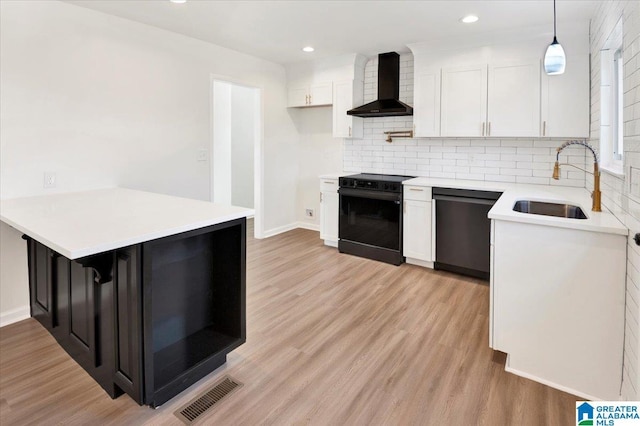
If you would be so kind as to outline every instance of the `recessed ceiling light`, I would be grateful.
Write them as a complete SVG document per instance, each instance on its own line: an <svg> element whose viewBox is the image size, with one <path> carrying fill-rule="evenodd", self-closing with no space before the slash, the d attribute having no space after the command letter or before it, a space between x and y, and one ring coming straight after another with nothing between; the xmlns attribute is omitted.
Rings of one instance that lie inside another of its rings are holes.
<svg viewBox="0 0 640 426"><path fill-rule="evenodd" d="M310 46L307 46L302 49L305 52L313 52L314 50L314 48Z"/></svg>
<svg viewBox="0 0 640 426"><path fill-rule="evenodd" d="M187 0L170 0L170 2L178 4L181 4L186 3Z"/></svg>
<svg viewBox="0 0 640 426"><path fill-rule="evenodd" d="M479 19L477 16L473 15L466 15L460 19L461 22L466 23L473 23L478 21Z"/></svg>

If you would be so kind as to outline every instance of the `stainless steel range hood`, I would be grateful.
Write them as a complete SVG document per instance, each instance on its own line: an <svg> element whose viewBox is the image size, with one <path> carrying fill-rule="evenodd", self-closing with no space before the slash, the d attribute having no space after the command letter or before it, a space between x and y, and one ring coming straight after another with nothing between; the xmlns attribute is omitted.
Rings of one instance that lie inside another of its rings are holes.
<svg viewBox="0 0 640 426"><path fill-rule="evenodd" d="M399 100L399 55L395 52L390 52L379 55L378 72L378 98L377 100L351 110L347 111L347 114L359 117L375 117L398 116L404 116L413 115L413 108Z"/></svg>

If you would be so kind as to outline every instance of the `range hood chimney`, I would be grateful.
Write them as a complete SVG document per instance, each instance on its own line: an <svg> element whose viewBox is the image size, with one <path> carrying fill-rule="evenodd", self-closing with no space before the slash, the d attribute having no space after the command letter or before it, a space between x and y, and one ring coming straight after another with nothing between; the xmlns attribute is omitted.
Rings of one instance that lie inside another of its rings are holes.
<svg viewBox="0 0 640 426"><path fill-rule="evenodd" d="M346 112L349 115L360 117L375 117L402 116L413 115L413 108L399 100L399 86L400 64L399 55L395 52L379 54L378 59L378 100L369 103Z"/></svg>

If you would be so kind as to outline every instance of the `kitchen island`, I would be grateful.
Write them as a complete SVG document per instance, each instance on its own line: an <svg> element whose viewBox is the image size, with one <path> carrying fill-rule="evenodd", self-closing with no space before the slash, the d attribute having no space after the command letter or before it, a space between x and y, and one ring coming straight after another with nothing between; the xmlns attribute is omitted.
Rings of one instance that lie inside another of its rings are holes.
<svg viewBox="0 0 640 426"><path fill-rule="evenodd" d="M139 404L159 406L226 362L226 355L246 341L245 295L246 275L246 217L254 213L249 209L120 188L111 189L3 200L0 215L2 221L22 232L27 243L31 315L41 323L64 349L114 398L126 391Z"/></svg>

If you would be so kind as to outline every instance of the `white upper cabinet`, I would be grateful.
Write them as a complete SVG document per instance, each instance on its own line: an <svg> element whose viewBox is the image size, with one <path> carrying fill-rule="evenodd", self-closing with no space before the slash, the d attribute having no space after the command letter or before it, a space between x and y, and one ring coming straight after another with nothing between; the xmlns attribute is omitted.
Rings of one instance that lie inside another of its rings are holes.
<svg viewBox="0 0 640 426"><path fill-rule="evenodd" d="M326 82L322 83L317 83L310 85L309 94L310 92L310 100L309 98L310 105L331 105L333 102L333 86L332 82Z"/></svg>
<svg viewBox="0 0 640 426"><path fill-rule="evenodd" d="M442 136L462 137L512 137L539 136L540 120L540 64L538 60L504 64L487 64L442 69L442 101L441 132Z"/></svg>
<svg viewBox="0 0 640 426"><path fill-rule="evenodd" d="M472 38L417 42L409 45L414 57L414 130L417 137L557 138L586 138L590 136L590 104L589 25L588 20L566 24L563 28L562 44L567 54L566 72L561 75L547 76L542 67L542 56L549 41L548 33L537 27L513 29L478 35Z"/></svg>
<svg viewBox="0 0 640 426"><path fill-rule="evenodd" d="M288 90L288 107L297 107L308 106L309 86L299 86L297 87L290 87Z"/></svg>
<svg viewBox="0 0 640 426"><path fill-rule="evenodd" d="M333 82L323 82L321 83L315 83L308 85L298 85L290 86L288 90L288 107L301 107L316 106L331 105L333 102Z"/></svg>
<svg viewBox="0 0 640 426"><path fill-rule="evenodd" d="M540 73L541 67L539 59L502 64L489 64L488 83L488 100L486 132L485 136L496 137L523 137L540 135Z"/></svg>
<svg viewBox="0 0 640 426"><path fill-rule="evenodd" d="M450 68L442 69L441 130L441 136L481 137L486 135L487 100L487 64Z"/></svg>
<svg viewBox="0 0 640 426"><path fill-rule="evenodd" d="M335 82L333 86L333 137L352 138L362 138L363 134L363 118L347 115L347 111L362 104L363 92L363 83L360 81L347 80L345 81Z"/></svg>
<svg viewBox="0 0 640 426"><path fill-rule="evenodd" d="M439 69L426 69L417 74L414 79L414 132L416 137L423 137L440 136L440 112L441 90L441 70Z"/></svg>
<svg viewBox="0 0 640 426"><path fill-rule="evenodd" d="M589 76L589 58L587 54L569 56L564 74L549 76L542 72L542 87L541 124L540 135L544 137L565 137L586 138L590 137L589 96L590 85Z"/></svg>

